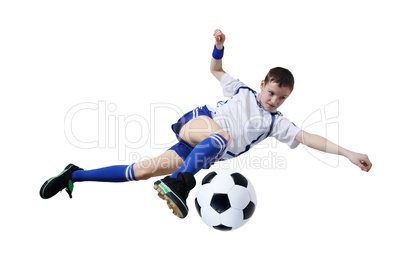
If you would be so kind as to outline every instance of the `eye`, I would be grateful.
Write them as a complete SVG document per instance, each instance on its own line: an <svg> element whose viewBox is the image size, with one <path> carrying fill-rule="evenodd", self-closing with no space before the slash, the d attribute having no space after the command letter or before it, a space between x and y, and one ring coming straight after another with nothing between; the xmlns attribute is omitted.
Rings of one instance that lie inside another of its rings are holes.
<svg viewBox="0 0 402 268"><path fill-rule="evenodd" d="M273 91L269 91L269 94L273 96L274 94L274 92Z"/></svg>
<svg viewBox="0 0 402 268"><path fill-rule="evenodd" d="M279 98L283 100L287 98L283 96Z"/></svg>

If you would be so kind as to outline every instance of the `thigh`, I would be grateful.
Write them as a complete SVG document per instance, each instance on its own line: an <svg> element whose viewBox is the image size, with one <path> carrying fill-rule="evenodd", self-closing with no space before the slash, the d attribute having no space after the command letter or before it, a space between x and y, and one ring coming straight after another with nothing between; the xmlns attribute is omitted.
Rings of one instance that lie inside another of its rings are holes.
<svg viewBox="0 0 402 268"><path fill-rule="evenodd" d="M137 179L142 180L151 178L151 177L167 175L174 173L181 165L184 161L176 152L172 150L168 150L159 156L151 159L146 160L139 162L134 165L134 174Z"/></svg>
<svg viewBox="0 0 402 268"><path fill-rule="evenodd" d="M223 136L230 144L230 136L222 130L220 126L211 118L207 116L199 116L189 121L184 125L180 129L179 133L179 137L191 145L194 146L214 133L217 133Z"/></svg>

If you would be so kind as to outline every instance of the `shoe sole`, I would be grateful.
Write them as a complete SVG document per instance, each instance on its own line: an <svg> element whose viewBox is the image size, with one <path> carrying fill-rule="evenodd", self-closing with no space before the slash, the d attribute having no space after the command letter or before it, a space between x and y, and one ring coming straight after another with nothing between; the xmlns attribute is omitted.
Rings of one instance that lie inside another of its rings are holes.
<svg viewBox="0 0 402 268"><path fill-rule="evenodd" d="M187 207L179 197L165 184L161 181L156 181L153 187L158 193L158 196L162 199L166 201L169 208L170 209L172 209L172 213L178 217L180 218L184 218L186 217L188 213L188 209ZM183 208L181 210L179 206Z"/></svg>

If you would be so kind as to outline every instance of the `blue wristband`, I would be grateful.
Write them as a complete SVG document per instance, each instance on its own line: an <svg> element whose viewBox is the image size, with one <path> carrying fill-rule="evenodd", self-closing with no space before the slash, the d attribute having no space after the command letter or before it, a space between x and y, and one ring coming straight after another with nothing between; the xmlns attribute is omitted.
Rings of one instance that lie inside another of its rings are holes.
<svg viewBox="0 0 402 268"><path fill-rule="evenodd" d="M214 49L212 55L213 58L217 60L219 60L223 58L224 52L224 48L223 46L222 50L217 49L216 45L215 44Z"/></svg>

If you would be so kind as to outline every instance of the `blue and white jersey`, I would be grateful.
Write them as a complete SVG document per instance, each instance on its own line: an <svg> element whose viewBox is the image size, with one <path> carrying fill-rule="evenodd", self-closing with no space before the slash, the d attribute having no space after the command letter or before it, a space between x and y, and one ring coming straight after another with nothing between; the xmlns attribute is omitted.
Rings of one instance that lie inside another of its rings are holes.
<svg viewBox="0 0 402 268"><path fill-rule="evenodd" d="M296 126L279 112L275 111L271 113L263 108L258 101L258 93L254 91L238 80L233 78L226 73L220 80L224 96L231 99L218 102L215 108L208 106L211 111L214 121L226 132L231 136L232 142L223 156L221 160L229 159L240 155L268 137L271 136L283 143L286 143L291 149L296 148L299 144L295 139L296 135L301 129Z"/></svg>

